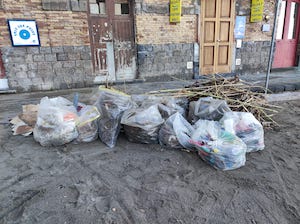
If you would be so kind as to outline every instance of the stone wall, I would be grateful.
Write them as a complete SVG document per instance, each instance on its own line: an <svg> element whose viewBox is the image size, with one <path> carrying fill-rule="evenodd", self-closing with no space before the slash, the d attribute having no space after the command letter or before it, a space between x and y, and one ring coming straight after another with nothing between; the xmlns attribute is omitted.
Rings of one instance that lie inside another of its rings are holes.
<svg viewBox="0 0 300 224"><path fill-rule="evenodd" d="M236 52L236 58L241 58L242 63L241 66L237 66L236 69L236 73L243 75L244 74L252 74L264 72L267 70L268 66L269 56L271 44L271 41L250 41L246 42L243 42L243 45L241 49L237 49Z"/></svg>
<svg viewBox="0 0 300 224"><path fill-rule="evenodd" d="M20 92L27 91L47 90L85 87L91 85L93 82L91 60L91 50L89 46L60 46L56 47L20 47L16 48L10 47L4 47L1 49L4 60L4 65L6 69L6 75L9 81L10 88L15 89Z"/></svg>
<svg viewBox="0 0 300 224"><path fill-rule="evenodd" d="M193 44L163 44L159 45L147 44L139 44L137 48L138 50L138 63L139 71L143 78L147 80L169 80L173 77L184 79L193 79L193 69L187 69L187 61L193 62Z"/></svg>

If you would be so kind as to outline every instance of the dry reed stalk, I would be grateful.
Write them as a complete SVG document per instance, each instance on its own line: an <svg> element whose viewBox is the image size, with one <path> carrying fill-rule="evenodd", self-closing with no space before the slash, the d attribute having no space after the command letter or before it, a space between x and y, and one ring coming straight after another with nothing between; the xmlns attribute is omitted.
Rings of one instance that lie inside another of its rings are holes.
<svg viewBox="0 0 300 224"><path fill-rule="evenodd" d="M252 86L244 82L241 82L237 77L228 79L221 77L214 77L207 81L201 82L197 82L185 88L177 89L167 89L156 91L152 91L147 94L162 96L187 97L191 101L196 101L202 97L211 97L219 99L225 100L229 106L233 111L237 111L250 112L265 126L278 125L273 119L273 115L279 111L276 110L281 108L274 105L268 104L265 98L263 93L260 93L251 91Z"/></svg>

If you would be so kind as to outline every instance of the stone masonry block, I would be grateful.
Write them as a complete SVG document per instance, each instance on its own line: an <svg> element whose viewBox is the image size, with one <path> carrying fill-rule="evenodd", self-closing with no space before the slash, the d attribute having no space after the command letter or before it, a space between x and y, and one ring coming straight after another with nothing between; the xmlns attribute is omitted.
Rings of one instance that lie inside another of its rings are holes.
<svg viewBox="0 0 300 224"><path fill-rule="evenodd" d="M24 47L19 47L17 48L13 48L13 50L12 54L15 55L22 56L26 55L27 51L26 53L26 48Z"/></svg>
<svg viewBox="0 0 300 224"><path fill-rule="evenodd" d="M85 61L83 60L76 60L75 62L75 66L78 68L83 68L84 66Z"/></svg>
<svg viewBox="0 0 300 224"><path fill-rule="evenodd" d="M74 51L74 46L63 46L63 49L65 53L73 53Z"/></svg>
<svg viewBox="0 0 300 224"><path fill-rule="evenodd" d="M66 11L71 10L70 1L68 0L42 0L42 6L44 10L59 11Z"/></svg>
<svg viewBox="0 0 300 224"><path fill-rule="evenodd" d="M63 53L58 53L56 54L57 58L57 61L68 61L69 60L68 55L69 54Z"/></svg>
<svg viewBox="0 0 300 224"><path fill-rule="evenodd" d="M92 64L90 64L90 65L84 68L84 74L91 75L93 73L92 68Z"/></svg>
<svg viewBox="0 0 300 224"><path fill-rule="evenodd" d="M45 54L45 61L48 62L52 62L57 61L57 58L55 53L51 53L53 54Z"/></svg>
<svg viewBox="0 0 300 224"><path fill-rule="evenodd" d="M38 67L38 63L37 62L33 62L31 63L27 63L28 69L29 70L36 70Z"/></svg>
<svg viewBox="0 0 300 224"><path fill-rule="evenodd" d="M28 47L27 49L27 53L32 54L39 54L39 48L37 47Z"/></svg>
<svg viewBox="0 0 300 224"><path fill-rule="evenodd" d="M83 68L91 68L92 66L92 61L90 60L82 60L83 62Z"/></svg>
<svg viewBox="0 0 300 224"><path fill-rule="evenodd" d="M53 71L45 69L40 69L38 70L37 71L37 76L40 77L42 77L45 81L46 79L50 80L52 79L53 81L54 75Z"/></svg>
<svg viewBox="0 0 300 224"><path fill-rule="evenodd" d="M80 0L79 3L80 12L81 11L87 11L87 7L88 3L87 0Z"/></svg>
<svg viewBox="0 0 300 224"><path fill-rule="evenodd" d="M74 46L74 53L88 52L92 51L91 50L89 46Z"/></svg>
<svg viewBox="0 0 300 224"><path fill-rule="evenodd" d="M41 62L45 61L45 57L44 54L36 54L38 55L33 55L33 61L36 62Z"/></svg>
<svg viewBox="0 0 300 224"><path fill-rule="evenodd" d="M37 70L32 70L27 72L27 77L30 78L35 78L37 73Z"/></svg>
<svg viewBox="0 0 300 224"><path fill-rule="evenodd" d="M25 63L29 63L33 62L33 55L31 54L27 54L26 56L25 54L24 60L25 58Z"/></svg>
<svg viewBox="0 0 300 224"><path fill-rule="evenodd" d="M40 47L40 53L44 54L48 54L51 53L51 48L49 47Z"/></svg>
<svg viewBox="0 0 300 224"><path fill-rule="evenodd" d="M64 51L63 47L61 46L57 46L59 47L52 47L52 53L63 53Z"/></svg>
<svg viewBox="0 0 300 224"><path fill-rule="evenodd" d="M21 56L15 55L16 56L12 56L6 57L5 61L6 61L10 63L25 63L25 56Z"/></svg>
<svg viewBox="0 0 300 224"><path fill-rule="evenodd" d="M53 70L52 67L52 63L50 62L38 62L38 70L43 70L52 71Z"/></svg>
<svg viewBox="0 0 300 224"><path fill-rule="evenodd" d="M6 68L7 66L6 70L7 74L13 74L20 71L28 71L28 68L26 64L10 63L9 64L5 64L7 65Z"/></svg>
<svg viewBox="0 0 300 224"><path fill-rule="evenodd" d="M68 56L69 60L74 60L72 61L79 60L80 60L80 53L68 53Z"/></svg>
<svg viewBox="0 0 300 224"><path fill-rule="evenodd" d="M43 83L43 79L40 77L32 77L31 80L33 84L39 84Z"/></svg>
<svg viewBox="0 0 300 224"><path fill-rule="evenodd" d="M16 76L19 80L19 78L23 79L21 78L27 78L27 72L23 71L20 71L16 73Z"/></svg>
<svg viewBox="0 0 300 224"><path fill-rule="evenodd" d="M89 52L82 52L80 55L80 59L83 60L90 60L91 58L91 53Z"/></svg>
<svg viewBox="0 0 300 224"><path fill-rule="evenodd" d="M62 65L63 68L71 68L75 67L75 61L65 61L67 62L63 62Z"/></svg>
<svg viewBox="0 0 300 224"><path fill-rule="evenodd" d="M71 6L72 11L87 11L87 0L70 0Z"/></svg>
<svg viewBox="0 0 300 224"><path fill-rule="evenodd" d="M63 62L61 61L57 62L56 62L52 64L54 70L58 69L63 67Z"/></svg>

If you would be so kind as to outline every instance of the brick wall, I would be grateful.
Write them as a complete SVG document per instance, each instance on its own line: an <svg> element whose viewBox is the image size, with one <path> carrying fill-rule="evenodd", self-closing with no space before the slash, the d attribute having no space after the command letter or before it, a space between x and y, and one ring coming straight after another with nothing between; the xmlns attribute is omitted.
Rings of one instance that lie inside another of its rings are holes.
<svg viewBox="0 0 300 224"><path fill-rule="evenodd" d="M186 15L182 16L180 23L176 24L169 24L169 16L157 15L149 15L136 15L136 35L138 44L166 44L175 43L173 44L180 43L192 43L196 42L196 25L197 23L195 15Z"/></svg>
<svg viewBox="0 0 300 224"><path fill-rule="evenodd" d="M247 18L246 33L246 37L243 41L271 41L272 36L273 24L275 12L276 1L274 0L265 0L264 9L264 17L269 16L270 20L269 21L263 20L262 22L250 23L251 4L251 0L237 0L236 7L236 15L246 16ZM271 27L270 32L262 32L261 29L262 25L268 23L272 26Z"/></svg>

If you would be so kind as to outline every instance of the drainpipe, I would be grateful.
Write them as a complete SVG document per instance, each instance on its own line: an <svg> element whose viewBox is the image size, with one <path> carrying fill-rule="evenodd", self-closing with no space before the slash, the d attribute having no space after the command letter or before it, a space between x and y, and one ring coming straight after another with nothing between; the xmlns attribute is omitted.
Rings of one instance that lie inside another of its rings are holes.
<svg viewBox="0 0 300 224"><path fill-rule="evenodd" d="M196 43L194 43L194 49L193 66L193 78L195 79L199 79L200 76L199 75L200 56L199 53L199 34L200 30L199 26L200 12L200 0L199 2L195 1L194 4L195 11L196 17Z"/></svg>
<svg viewBox="0 0 300 224"><path fill-rule="evenodd" d="M265 94L267 94L269 85L270 72L271 70L272 62L274 51L275 39L277 27L278 14L279 10L282 0L278 0L277 3L275 15L273 27L273 31L272 36L271 45L269 57L268 68L266 77L265 90Z"/></svg>
<svg viewBox="0 0 300 224"><path fill-rule="evenodd" d="M5 70L2 59L2 53L0 49L0 79L4 79L5 77Z"/></svg>

